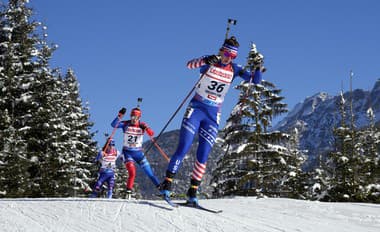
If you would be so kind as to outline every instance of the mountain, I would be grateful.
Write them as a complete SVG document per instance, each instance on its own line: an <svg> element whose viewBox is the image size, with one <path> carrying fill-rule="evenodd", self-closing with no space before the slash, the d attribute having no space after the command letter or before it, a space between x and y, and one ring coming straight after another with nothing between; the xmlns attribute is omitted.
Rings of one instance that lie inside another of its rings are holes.
<svg viewBox="0 0 380 232"><path fill-rule="evenodd" d="M173 192L177 194L185 194L190 184L190 176L192 172L196 157L196 152L198 145L197 135L189 152L184 159L182 165L179 170L174 179ZM209 156L206 172L199 189L200 194L206 197L211 196L213 189L210 185L212 169L213 171L216 166L216 160L225 153L218 138ZM165 158L161 155L154 145L146 154L147 159L148 159L156 176L161 180L164 178L168 163ZM158 143L162 150L170 157L175 151L177 147L179 135L179 130L174 130L162 134L158 141ZM146 199L152 199L158 192L152 183L139 167L137 168L136 183L138 183L142 197ZM143 145L144 150L151 146L151 142L147 141Z"/></svg>
<svg viewBox="0 0 380 232"><path fill-rule="evenodd" d="M333 142L333 128L340 125L340 116L338 104L342 96L330 96L326 93L321 92L305 99L302 103L297 104L288 114L285 118L276 124L272 129L285 132L289 132L296 127L300 133L300 149L308 151L309 158L305 166L306 169L313 167L318 155L330 150ZM380 123L380 78L375 84L371 91L365 91L358 88L352 92L354 119L354 124L356 128L360 128L368 126L369 121L366 115L369 107L373 109L377 123ZM346 102L346 110L349 126L351 121L350 106L351 93L346 91L343 95Z"/></svg>

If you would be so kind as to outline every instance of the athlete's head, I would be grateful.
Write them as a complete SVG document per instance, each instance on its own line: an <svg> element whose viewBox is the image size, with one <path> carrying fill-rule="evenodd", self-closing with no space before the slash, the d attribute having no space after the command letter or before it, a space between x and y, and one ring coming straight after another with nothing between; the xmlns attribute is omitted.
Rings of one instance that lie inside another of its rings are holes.
<svg viewBox="0 0 380 232"><path fill-rule="evenodd" d="M109 150L113 147L115 146L115 142L112 138L108 138L105 144L104 145L102 150L105 151L106 147L108 151ZM108 147L107 145L108 143Z"/></svg>
<svg viewBox="0 0 380 232"><path fill-rule="evenodd" d="M138 120L139 122L139 120L141 116L141 110L138 108L133 108L131 111L130 115L132 123L136 123Z"/></svg>
<svg viewBox="0 0 380 232"><path fill-rule="evenodd" d="M231 62L231 61L237 57L238 53L239 44L235 37L233 36L231 36L231 37L225 40L221 48L220 49L220 53L218 54L222 56L222 63L226 64Z"/></svg>

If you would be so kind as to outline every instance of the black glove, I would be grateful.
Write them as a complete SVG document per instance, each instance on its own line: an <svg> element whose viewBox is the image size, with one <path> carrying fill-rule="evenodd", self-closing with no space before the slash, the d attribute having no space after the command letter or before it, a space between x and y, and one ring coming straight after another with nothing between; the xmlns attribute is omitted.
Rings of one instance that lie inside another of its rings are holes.
<svg viewBox="0 0 380 232"><path fill-rule="evenodd" d="M212 65L218 62L219 62L219 57L215 55L212 55L208 56L204 58L204 62L209 65Z"/></svg>
<svg viewBox="0 0 380 232"><path fill-rule="evenodd" d="M257 54L253 59L254 64L254 68L255 70L260 69L262 69L264 61L264 57L261 53L257 53Z"/></svg>
<svg viewBox="0 0 380 232"><path fill-rule="evenodd" d="M118 116L121 117L126 113L126 108L123 107L120 111L119 110Z"/></svg>

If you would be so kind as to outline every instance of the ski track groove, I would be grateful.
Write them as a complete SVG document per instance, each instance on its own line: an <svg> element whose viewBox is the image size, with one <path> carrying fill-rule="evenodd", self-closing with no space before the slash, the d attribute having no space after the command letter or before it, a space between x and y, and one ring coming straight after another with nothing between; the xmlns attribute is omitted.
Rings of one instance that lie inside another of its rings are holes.
<svg viewBox="0 0 380 232"><path fill-rule="evenodd" d="M34 219L34 217L24 212L26 211L22 209L21 210L19 213L21 213L24 217L28 219L28 221L23 225L29 225L29 223L36 224L41 230L42 231L48 231L46 230L45 230L45 226ZM23 231L25 231L18 228L17 228L18 230Z"/></svg>
<svg viewBox="0 0 380 232"><path fill-rule="evenodd" d="M180 223L180 225L183 221L183 219L180 212L177 212L177 208L172 211L163 213L157 212L159 220L161 217L161 220L166 222L171 225L175 227L173 228L171 228L173 229L168 231L183 231L183 228L177 225L177 223ZM165 223L164 225L163 223L162 228L160 228L160 231L164 231L169 229L166 227L165 229ZM175 217L168 215L170 213L175 213ZM180 219L182 220L177 220L177 218Z"/></svg>
<svg viewBox="0 0 380 232"><path fill-rule="evenodd" d="M122 231L122 217L123 213L125 210L126 204L128 204L123 202L120 206L113 220L115 223L115 225L117 220L118 229L117 227L118 231Z"/></svg>

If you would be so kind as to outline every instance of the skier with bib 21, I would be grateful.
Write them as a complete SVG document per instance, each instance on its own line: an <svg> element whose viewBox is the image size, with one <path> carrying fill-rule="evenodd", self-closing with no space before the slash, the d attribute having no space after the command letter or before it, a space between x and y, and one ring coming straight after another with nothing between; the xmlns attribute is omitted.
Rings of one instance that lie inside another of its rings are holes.
<svg viewBox="0 0 380 232"><path fill-rule="evenodd" d="M126 112L126 108L123 108L119 111L118 116L112 121L111 126L115 128L122 128L124 134L123 137L123 147L122 152L124 155L124 160L126 168L128 172L128 178L126 183L127 193L128 195L132 194L133 187L136 173L135 166L135 162L140 166L156 187L158 187L160 183L156 176L154 174L150 164L144 154L142 148L143 138L145 131L151 138L154 134L154 131L144 122L140 122L142 112L138 107L131 110L130 116L130 120L120 121L123 116Z"/></svg>

